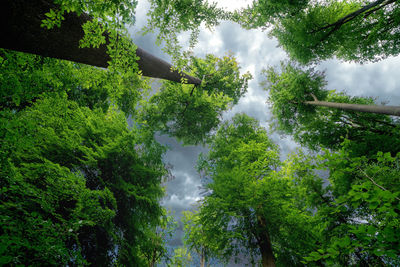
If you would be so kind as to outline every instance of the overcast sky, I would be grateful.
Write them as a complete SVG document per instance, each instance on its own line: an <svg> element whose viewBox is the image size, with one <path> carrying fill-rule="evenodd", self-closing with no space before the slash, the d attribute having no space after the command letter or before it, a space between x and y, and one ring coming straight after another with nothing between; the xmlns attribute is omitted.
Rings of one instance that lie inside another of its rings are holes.
<svg viewBox="0 0 400 267"><path fill-rule="evenodd" d="M204 56L207 52L221 57L230 51L239 61L242 72L250 71L253 76L253 80L249 84L248 92L233 109L227 112L223 118L228 119L238 112L243 112L258 119L263 126L268 127L268 121L271 115L266 102L267 94L258 84L263 78L260 74L261 70L270 66L278 66L280 61L287 59L285 52L277 46L277 40L267 38L267 33L260 30L243 30L236 24L229 22L223 22L212 32L203 29L199 37L199 42L194 51L195 56ZM350 95L365 96L371 96L378 99L377 103L384 102L393 105L400 105L400 57L393 57L383 61L362 65L331 60L323 62L316 68L325 71L328 82L328 88L346 92ZM201 184L200 179L194 168L200 152L207 152L204 147L189 146L183 147L173 139L161 136L160 142L170 145L170 149L165 156L165 161L173 164L173 172L175 179L167 184L167 196L163 202L164 206L175 212L177 219L183 210L192 209L194 205L201 197L199 188ZM138 46L162 58L169 60L169 56L163 53L160 47L155 46L155 35L140 36L135 33L146 23L146 11L149 4L143 0L139 0L137 21L135 27L131 28L130 33ZM294 150L297 145L289 138L282 138L275 134L271 134L273 140L280 145L283 157ZM248 4L252 1L224 0L219 0L218 4L231 10ZM187 41L189 34L181 34L182 45ZM180 245L180 236L178 234L172 245Z"/></svg>

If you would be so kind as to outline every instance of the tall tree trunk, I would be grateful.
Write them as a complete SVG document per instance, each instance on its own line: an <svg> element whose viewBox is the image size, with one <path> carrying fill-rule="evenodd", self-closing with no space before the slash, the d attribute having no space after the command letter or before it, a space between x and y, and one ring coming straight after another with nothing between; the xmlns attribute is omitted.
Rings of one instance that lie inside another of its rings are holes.
<svg viewBox="0 0 400 267"><path fill-rule="evenodd" d="M64 15L65 19L62 23L60 28L56 27L49 30L41 27L41 21L46 18L45 13L55 6L52 0L2 0L0 4L0 21L1 25L0 36L0 47L13 50L35 54L42 56L68 60L86 64L94 66L106 68L110 59L107 53L107 45L102 45L98 48L79 48L79 42L82 38L84 34L81 26L92 18L86 14L82 14L79 16L75 13L69 13ZM201 80L186 74L171 70L172 65L165 61L150 54L142 49L138 48L136 52L140 59L138 62L139 68L145 76L179 82L183 78L187 79L189 84L200 84Z"/></svg>
<svg viewBox="0 0 400 267"><path fill-rule="evenodd" d="M204 249L201 249L201 253L200 257L201 255L200 262L200 267L205 267L205 253Z"/></svg>
<svg viewBox="0 0 400 267"><path fill-rule="evenodd" d="M400 116L400 106L383 106L367 105L357 104L339 103L323 101L317 101L305 101L302 103L317 106L329 107L334 108L345 110L355 111L359 112L374 113L390 115L395 116Z"/></svg>
<svg viewBox="0 0 400 267"><path fill-rule="evenodd" d="M263 216L257 216L257 220L260 230L259 232L260 234L257 239L262 259L262 266L265 267L275 267L275 260L269 235L267 229L267 227L265 219Z"/></svg>

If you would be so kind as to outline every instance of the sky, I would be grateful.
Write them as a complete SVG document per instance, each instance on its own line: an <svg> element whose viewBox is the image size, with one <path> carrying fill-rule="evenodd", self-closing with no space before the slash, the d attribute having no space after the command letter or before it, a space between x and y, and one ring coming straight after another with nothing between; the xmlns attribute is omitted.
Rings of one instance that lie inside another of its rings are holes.
<svg viewBox="0 0 400 267"><path fill-rule="evenodd" d="M201 57L208 53L218 56L223 56L229 52L235 56L240 64L242 73L250 71L254 78L249 84L248 92L232 109L224 114L224 119L228 119L238 112L243 112L258 119L262 125L268 129L268 121L272 118L267 102L267 92L263 91L259 83L263 80L261 70L270 66L278 66L282 60L288 59L284 51L278 47L277 41L268 37L266 32L259 30L244 30L238 25L231 22L223 22L212 31L203 29L200 34L198 43L194 50L194 55ZM322 62L315 68L325 72L328 83L327 88L331 90L343 91L350 95L357 96L370 96L376 98L378 103L385 103L391 105L400 105L400 57L392 57L376 63L370 63L362 65L354 63L342 62L334 59ZM164 199L162 204L168 209L172 210L178 220L182 211L193 209L201 196L201 180L195 169L195 165L199 154L207 152L207 148L200 146L187 146L183 147L174 139L162 136L157 139L162 143L169 145L170 148L163 159L172 165L175 179L166 184L167 195ZM136 33L146 24L146 11L149 5L145 0L139 0L137 19L135 26L129 29L133 39L138 46L170 62L170 57L161 51L161 47L155 46L155 34L141 36ZM270 137L280 146L283 160L288 153L294 152L297 146L290 137L283 137L271 132ZM252 1L224 0L218 0L218 5L232 11L233 9L247 6ZM177 246L181 244L181 234L178 233L170 243ZM189 33L184 33L179 37L184 46L188 40Z"/></svg>

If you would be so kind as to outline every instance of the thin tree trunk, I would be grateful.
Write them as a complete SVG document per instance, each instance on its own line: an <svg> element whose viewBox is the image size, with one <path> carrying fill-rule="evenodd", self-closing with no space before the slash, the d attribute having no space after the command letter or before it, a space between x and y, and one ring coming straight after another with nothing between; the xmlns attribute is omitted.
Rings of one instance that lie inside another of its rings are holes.
<svg viewBox="0 0 400 267"><path fill-rule="evenodd" d="M302 103L317 106L329 107L334 108L359 112L374 113L390 115L395 116L400 116L400 106L381 106L367 105L357 104L339 103L323 101L305 101Z"/></svg>
<svg viewBox="0 0 400 267"><path fill-rule="evenodd" d="M261 216L257 216L258 226L260 227L261 231L260 230L261 235L258 236L258 243L261 254L262 260L262 266L265 267L275 267L275 259L274 257L271 243L267 229L265 218Z"/></svg>
<svg viewBox="0 0 400 267"><path fill-rule="evenodd" d="M61 28L55 27L49 30L41 27L41 21L46 18L45 13L55 6L52 0L2 0L0 4L0 21L1 25L0 36L0 47L13 50L35 54L42 56L68 60L99 67L106 68L110 59L107 53L107 45L102 45L98 48L79 48L79 42L82 38L84 34L81 26L92 18L86 14L82 14L79 16L75 13L69 13L64 15L65 19L61 24ZM186 74L171 70L172 65L165 61L150 54L142 49L138 48L136 52L140 59L138 62L139 68L144 76L163 79L178 82L183 78L187 79L189 84L200 84L201 80Z"/></svg>
<svg viewBox="0 0 400 267"><path fill-rule="evenodd" d="M205 253L203 248L201 251L200 266L201 267L205 267Z"/></svg>

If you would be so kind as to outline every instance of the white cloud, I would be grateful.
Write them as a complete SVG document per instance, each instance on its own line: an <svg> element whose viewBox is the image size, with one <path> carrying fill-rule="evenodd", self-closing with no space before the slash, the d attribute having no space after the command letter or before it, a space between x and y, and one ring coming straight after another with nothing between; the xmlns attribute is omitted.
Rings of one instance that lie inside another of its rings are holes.
<svg viewBox="0 0 400 267"><path fill-rule="evenodd" d="M231 111L226 112L224 118L229 118L238 112L244 112L260 120L261 125L268 128L268 120L272 117L266 102L267 94L257 83L261 80L260 71L269 66L279 66L279 61L288 59L285 53L279 46L276 40L268 38L266 32L259 30L248 31L241 29L239 25L228 22L224 22L213 31L202 29L199 38L199 42L194 50L195 56L203 56L208 53L223 56L230 50L237 58L240 64L242 73L248 70L253 74L254 80L250 82L248 92ZM362 65L353 63L345 63L334 60L325 61L317 68L321 70L326 69L326 74L329 89L345 90L351 95L379 97L379 101L388 101L394 105L400 105L400 84L398 80L400 76L400 56L379 62ZM165 161L174 165L173 174L177 177L166 185L168 195L164 201L165 206L176 211L178 217L182 210L192 209L194 204L201 198L199 194L200 178L195 169L198 154L208 149L201 147L183 147L177 142L170 138L162 137L160 141L165 144L169 144L171 148L165 156ZM297 146L290 137L284 139L275 133L270 136L281 148L282 156L294 150ZM244 1L232 0L218 0L218 6L232 10L251 4L251 0ZM145 36L142 40L145 48L151 51L160 51L160 48L154 45L154 36ZM141 10L137 25L143 25L146 20L145 16L146 4L139 0L139 5L137 10ZM180 39L185 42L187 34Z"/></svg>

